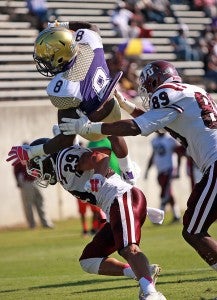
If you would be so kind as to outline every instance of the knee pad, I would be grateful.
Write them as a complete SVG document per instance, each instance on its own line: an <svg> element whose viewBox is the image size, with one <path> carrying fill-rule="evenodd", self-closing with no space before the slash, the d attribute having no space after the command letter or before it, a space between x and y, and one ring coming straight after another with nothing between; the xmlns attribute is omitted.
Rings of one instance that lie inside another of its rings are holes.
<svg viewBox="0 0 217 300"><path fill-rule="evenodd" d="M99 268L99 267L101 263L104 258L91 258L87 259L83 259L79 261L82 269L86 272L89 273L94 274L98 274Z"/></svg>

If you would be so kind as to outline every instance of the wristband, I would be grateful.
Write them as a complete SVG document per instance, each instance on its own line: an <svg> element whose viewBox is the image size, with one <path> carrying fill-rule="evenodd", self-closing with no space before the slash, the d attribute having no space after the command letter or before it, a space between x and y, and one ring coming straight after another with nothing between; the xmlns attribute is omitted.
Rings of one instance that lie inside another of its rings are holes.
<svg viewBox="0 0 217 300"><path fill-rule="evenodd" d="M92 123L88 124L89 129L88 132L89 133L94 133L99 134L103 133L101 132L102 124L104 123L100 122L96 122L98 123Z"/></svg>
<svg viewBox="0 0 217 300"><path fill-rule="evenodd" d="M39 144L41 145L30 146L29 150L28 148L28 153L29 159L31 159L36 156L41 156L46 155L43 148L44 144Z"/></svg>

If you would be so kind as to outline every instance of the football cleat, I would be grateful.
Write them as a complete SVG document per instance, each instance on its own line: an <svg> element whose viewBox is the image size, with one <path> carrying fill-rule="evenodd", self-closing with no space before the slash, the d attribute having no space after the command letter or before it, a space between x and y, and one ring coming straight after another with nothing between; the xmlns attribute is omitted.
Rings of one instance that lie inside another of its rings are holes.
<svg viewBox="0 0 217 300"><path fill-rule="evenodd" d="M125 181L130 184L133 185L135 185L136 181L135 176L134 176L132 171L125 171L127 172L122 172L122 176L124 180Z"/></svg>
<svg viewBox="0 0 217 300"><path fill-rule="evenodd" d="M146 294L145 295L141 289L140 288L139 296L139 300L166 300L166 298L162 293L158 292Z"/></svg>
<svg viewBox="0 0 217 300"><path fill-rule="evenodd" d="M128 183L132 185L135 185L136 184L136 180L140 177L141 170L138 165L134 162L132 162L132 164L131 169L125 170L127 171L122 171L121 174L122 179Z"/></svg>
<svg viewBox="0 0 217 300"><path fill-rule="evenodd" d="M160 275L162 268L157 264L153 264L149 265L149 268L154 285L155 284L156 284L159 274Z"/></svg>

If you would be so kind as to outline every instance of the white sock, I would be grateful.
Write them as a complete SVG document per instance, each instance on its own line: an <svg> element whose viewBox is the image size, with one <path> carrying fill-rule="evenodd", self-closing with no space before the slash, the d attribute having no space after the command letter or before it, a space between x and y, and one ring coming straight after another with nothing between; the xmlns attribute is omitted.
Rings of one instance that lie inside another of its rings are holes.
<svg viewBox="0 0 217 300"><path fill-rule="evenodd" d="M132 162L128 154L126 157L122 158L118 158L119 165L122 172L124 172L128 171L132 169Z"/></svg>
<svg viewBox="0 0 217 300"><path fill-rule="evenodd" d="M142 290L143 290L144 294L155 293L156 293L156 290L153 282L150 277L150 280L149 280L144 277L142 277L141 279L140 277L139 283Z"/></svg>
<svg viewBox="0 0 217 300"><path fill-rule="evenodd" d="M130 266L127 266L127 267L123 269L123 272L124 276L128 277L129 278L136 279L136 277L133 271Z"/></svg>

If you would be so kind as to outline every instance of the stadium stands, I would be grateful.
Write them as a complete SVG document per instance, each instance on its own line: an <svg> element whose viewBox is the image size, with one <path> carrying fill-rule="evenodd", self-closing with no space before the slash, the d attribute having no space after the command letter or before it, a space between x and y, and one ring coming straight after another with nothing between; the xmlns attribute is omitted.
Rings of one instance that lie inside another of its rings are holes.
<svg viewBox="0 0 217 300"><path fill-rule="evenodd" d="M25 1L12 1L2 0L0 3L0 8L3 12L0 17L0 100L7 100L11 101L18 100L42 100L47 99L45 88L49 80L41 75L37 72L32 57L34 41L39 31L31 27L31 23L27 21L25 17L28 11L25 5ZM178 21L184 22L188 25L190 38L193 44L194 38L199 36L201 32L210 21L201 11L190 11L188 5L178 4L174 4L170 6L174 13L174 17L168 17L165 24L158 24L154 23L146 24L147 28L153 29L153 37L149 39L155 47L157 53L147 54L141 54L137 59L141 66L151 60L160 59L171 60L179 70L186 81L203 85L203 79L204 71L202 61L176 61L176 57L170 44L169 38L177 33L178 25ZM58 0L47 0L49 8L55 9L59 21L74 20L83 20L93 22L99 26L103 40L106 56L108 57L113 46L122 43L125 39L115 37L115 32L110 21L110 15L116 4L116 0L87 0L85 4L78 0Z"/></svg>

